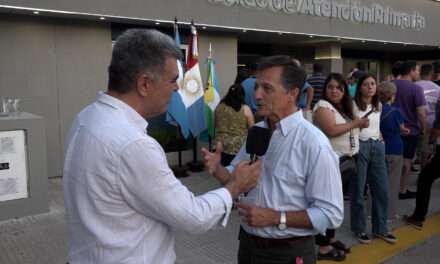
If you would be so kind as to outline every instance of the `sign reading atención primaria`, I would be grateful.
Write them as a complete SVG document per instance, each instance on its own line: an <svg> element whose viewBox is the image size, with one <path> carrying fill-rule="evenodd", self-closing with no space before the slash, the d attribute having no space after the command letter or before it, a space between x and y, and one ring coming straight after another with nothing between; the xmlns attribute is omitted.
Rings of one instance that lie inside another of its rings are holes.
<svg viewBox="0 0 440 264"><path fill-rule="evenodd" d="M409 13L396 10L388 6L384 6L377 3L373 3L369 6L361 5L360 1L354 0L208 0L208 2L215 4L222 4L231 7L242 7L258 9L268 9L274 12L283 12L287 14L301 14L320 17L335 18L345 21L351 21L357 23L382 24L397 27L404 29L417 30L423 30L426 26L426 18L416 11Z"/></svg>

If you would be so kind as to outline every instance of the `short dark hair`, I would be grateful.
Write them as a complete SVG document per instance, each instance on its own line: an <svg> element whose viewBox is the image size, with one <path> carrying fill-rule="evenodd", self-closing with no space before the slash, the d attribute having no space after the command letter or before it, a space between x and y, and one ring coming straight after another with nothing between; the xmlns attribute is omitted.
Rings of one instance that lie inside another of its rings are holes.
<svg viewBox="0 0 440 264"><path fill-rule="evenodd" d="M344 116L346 116L352 120L354 119L353 108L353 103L351 98L349 94L348 88L345 80L341 74L339 73L330 73L326 79L323 85L323 88L322 99L325 100L331 104ZM340 104L338 105L333 103L327 96L327 87L330 81L331 81L333 80L339 83L340 89L344 94Z"/></svg>
<svg viewBox="0 0 440 264"><path fill-rule="evenodd" d="M244 103L245 103L244 98L245 94L243 86L239 83L234 83L229 89L227 93L223 99L222 98L222 102L234 109L237 113L241 108Z"/></svg>
<svg viewBox="0 0 440 264"><path fill-rule="evenodd" d="M440 61L437 61L433 62L433 69L435 74L440 74Z"/></svg>
<svg viewBox="0 0 440 264"><path fill-rule="evenodd" d="M164 70L167 58L176 58L176 60L181 58L181 51L175 45L173 40L168 36L156 30L140 29L129 29L117 38L116 42L113 48L112 56L110 65L108 69L109 78L108 83L108 89L121 93L126 93L133 87L139 74L146 72L150 73L153 78L161 78Z"/></svg>
<svg viewBox="0 0 440 264"><path fill-rule="evenodd" d="M376 87L378 86L377 81L374 75L370 74L366 74L360 78L357 83L357 88L354 100L356 104L361 111L365 111L367 107L367 106L363 100L362 101L361 87L364 81L369 78L373 78L374 79L376 83ZM377 87L376 92L372 99L372 105L376 112L381 111L380 106L380 104Z"/></svg>
<svg viewBox="0 0 440 264"><path fill-rule="evenodd" d="M313 72L316 73L322 73L323 71L323 65L319 63L314 63L313 66Z"/></svg>
<svg viewBox="0 0 440 264"><path fill-rule="evenodd" d="M402 66L403 62L401 61L397 61L393 64L392 69L392 75L396 78L400 75L402 74Z"/></svg>
<svg viewBox="0 0 440 264"><path fill-rule="evenodd" d="M401 69L401 75L405 76L411 73L411 71L415 70L417 66L417 63L414 61L406 61L402 64Z"/></svg>
<svg viewBox="0 0 440 264"><path fill-rule="evenodd" d="M420 72L421 76L427 76L433 73L433 65L431 64L424 64L421 66L421 70Z"/></svg>
<svg viewBox="0 0 440 264"><path fill-rule="evenodd" d="M250 74L248 69L244 67L242 67L238 69L236 77L234 82L235 84L239 84L241 83L249 77L250 77Z"/></svg>
<svg viewBox="0 0 440 264"><path fill-rule="evenodd" d="M281 81L284 87L287 91L290 91L297 87L301 91L305 83L306 78L306 74L304 70L295 63L289 56L282 55L278 55L274 56L265 57L260 60L257 65L257 71L262 71L274 67L282 67ZM298 96L300 98L300 92Z"/></svg>

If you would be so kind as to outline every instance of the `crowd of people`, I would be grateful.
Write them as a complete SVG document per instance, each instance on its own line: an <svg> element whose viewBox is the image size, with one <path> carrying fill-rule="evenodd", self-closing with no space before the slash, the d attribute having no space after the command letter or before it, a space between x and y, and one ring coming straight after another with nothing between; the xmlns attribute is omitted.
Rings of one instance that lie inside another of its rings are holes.
<svg viewBox="0 0 440 264"><path fill-rule="evenodd" d="M391 78L379 84L375 76L355 67L345 79L341 73L331 73L327 76L323 74L323 65L313 64L313 74L307 78L299 90L298 108L303 110L303 115L327 136L335 153L339 158L339 166L342 183L342 188L345 199L350 201L350 216L351 230L360 243L371 243L371 238L366 229L366 214L371 215L372 227L371 234L390 243L396 243L397 239L386 224L400 218L397 212L399 200L419 198L417 208L412 216L404 216L404 220L415 227L420 229L427 212L430 186L435 179L432 158L436 152L434 146L435 134L433 129L436 109L440 108L440 62L419 66L413 61L398 61L393 65ZM315 237L318 248L318 259L342 261L350 250L345 244L335 239L335 229L328 229ZM241 84L253 99L246 102L258 115L258 98L254 95L258 89L258 79L254 76L244 77L242 70ZM423 172L419 178L419 193L408 189L410 170L415 160L415 154ZM365 207L365 196L372 200L371 214ZM293 63L300 67L299 61L292 59ZM312 119L307 116L308 111L312 111ZM246 137L244 135L238 147L242 145Z"/></svg>
<svg viewBox="0 0 440 264"><path fill-rule="evenodd" d="M413 62L397 62L393 68L394 80L378 84L375 76L358 69L345 79L340 73L323 74L321 65L314 65L314 73L309 79L299 62L287 56L270 56L259 60L251 76L240 76L230 88L216 110L217 142L214 153L202 148L206 168L224 187L196 196L177 180L168 164L163 149L146 131L147 119L166 111L170 96L177 88L178 71L176 62L181 56L172 39L156 30L132 29L123 33L115 43L109 68L108 92L99 94L97 99L78 114L69 133L64 169L63 187L69 230L69 246L68 259L70 263L175 263L174 238L175 229L197 234L226 225L235 200L240 218L238 264L298 263L313 264L317 259L343 261L351 250L334 236L344 219L344 195L350 202L351 231L362 244L372 241L366 227L365 196L372 200L372 235L389 243L396 243L397 239L386 224L395 217L398 199L416 198L416 209L403 219L420 230L426 217L432 183L438 178L440 143L438 139L434 158L431 143L440 133L440 88L431 81L440 81L440 63L422 66L422 77L419 81L417 65ZM246 131L251 125L270 131L271 137L266 153L253 162L246 150ZM409 171L417 149L422 169L418 179L417 192L408 190ZM315 242L320 247L316 254Z"/></svg>

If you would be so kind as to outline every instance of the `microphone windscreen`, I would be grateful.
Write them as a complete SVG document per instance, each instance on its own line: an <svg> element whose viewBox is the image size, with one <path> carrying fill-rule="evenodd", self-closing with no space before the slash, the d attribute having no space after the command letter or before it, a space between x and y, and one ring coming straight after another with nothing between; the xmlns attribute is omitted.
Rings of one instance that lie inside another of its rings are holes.
<svg viewBox="0 0 440 264"><path fill-rule="evenodd" d="M265 155L269 145L271 134L269 129L267 128L260 127L256 126L252 126L248 131L248 133L246 143L246 152L251 155L253 154L257 156L261 156Z"/></svg>

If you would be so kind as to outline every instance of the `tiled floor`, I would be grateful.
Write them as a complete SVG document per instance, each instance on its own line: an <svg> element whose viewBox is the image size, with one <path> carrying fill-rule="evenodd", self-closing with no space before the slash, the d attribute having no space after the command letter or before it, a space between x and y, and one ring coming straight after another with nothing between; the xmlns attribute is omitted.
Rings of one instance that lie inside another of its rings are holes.
<svg viewBox="0 0 440 264"><path fill-rule="evenodd" d="M50 179L49 187L50 205L50 213L0 222L0 264L40 264L64 263L66 259L66 242L67 228L65 218L65 212L63 204L61 183L62 178ZM205 264L236 263L236 256L238 244L237 235L240 221L237 212L233 211L227 228L222 230L214 230L202 235L192 235L177 233L176 244L177 264ZM388 264L425 263L440 263L439 258L440 238L437 237L424 242L414 248L387 261ZM186 186L196 193L204 192L218 186L215 180L205 173L197 173L181 180ZM349 231L348 210L346 209L346 219L343 225L337 232L337 237L350 245L355 244L356 240L352 237ZM429 212L440 212L440 183L437 182L433 189L433 201ZM398 213L401 215L410 212L414 205L414 200L400 201ZM393 227L401 225L401 221L392 222Z"/></svg>

